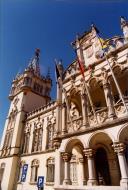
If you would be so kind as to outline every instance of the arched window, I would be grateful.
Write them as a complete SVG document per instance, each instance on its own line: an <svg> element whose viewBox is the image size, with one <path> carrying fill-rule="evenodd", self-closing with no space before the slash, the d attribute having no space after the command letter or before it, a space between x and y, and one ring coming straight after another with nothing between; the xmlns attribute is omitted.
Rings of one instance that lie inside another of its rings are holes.
<svg viewBox="0 0 128 190"><path fill-rule="evenodd" d="M9 155L10 153L11 144L12 142L13 132L15 124L16 117L17 113L17 108L14 108L16 109L11 111L13 112L11 112L9 117L8 120L8 124L4 140L3 148L2 155L5 156Z"/></svg>
<svg viewBox="0 0 128 190"><path fill-rule="evenodd" d="M50 115L47 119L47 139L46 148L48 149L52 149L53 147L53 139L55 131L56 118L54 114L54 112L53 110L51 117Z"/></svg>
<svg viewBox="0 0 128 190"><path fill-rule="evenodd" d="M24 133L24 142L23 151L24 155L26 153L28 153L29 149L29 145L30 133L28 132L26 133Z"/></svg>
<svg viewBox="0 0 128 190"><path fill-rule="evenodd" d="M18 175L18 180L20 183L22 174L23 167L25 163L24 159L23 161L20 162Z"/></svg>
<svg viewBox="0 0 128 190"><path fill-rule="evenodd" d="M5 163L1 163L0 170L0 181L1 183L3 178L5 167Z"/></svg>
<svg viewBox="0 0 128 190"><path fill-rule="evenodd" d="M77 171L78 173L77 168L78 163L77 165L77 159L76 155L72 155L72 157L70 163L70 178L73 185L77 185L78 180Z"/></svg>
<svg viewBox="0 0 128 190"><path fill-rule="evenodd" d="M10 154L10 150L12 141L13 134L13 130L7 130L5 135L4 144L3 145L2 156L6 156Z"/></svg>
<svg viewBox="0 0 128 190"><path fill-rule="evenodd" d="M24 133L23 146L22 153L24 153L24 154L29 152L29 148L30 134L31 128L31 124L27 123L25 126Z"/></svg>
<svg viewBox="0 0 128 190"><path fill-rule="evenodd" d="M54 158L50 157L52 158L47 159L47 166L46 164L47 168L47 172L46 181L48 183L52 182L51 183L55 182L54 181L54 174L55 166L55 162Z"/></svg>
<svg viewBox="0 0 128 190"><path fill-rule="evenodd" d="M35 123L35 128L33 134L33 141L32 152L35 152L43 150L42 149L42 139L43 131L42 124L41 123L37 123L36 125Z"/></svg>
<svg viewBox="0 0 128 190"><path fill-rule="evenodd" d="M54 126L55 125L52 124L48 125L47 130L47 149L52 149L53 147L53 140L54 130Z"/></svg>
<svg viewBox="0 0 128 190"><path fill-rule="evenodd" d="M37 182L38 172L39 164L39 160L36 159L32 161L31 168L31 176L30 181L33 183Z"/></svg>

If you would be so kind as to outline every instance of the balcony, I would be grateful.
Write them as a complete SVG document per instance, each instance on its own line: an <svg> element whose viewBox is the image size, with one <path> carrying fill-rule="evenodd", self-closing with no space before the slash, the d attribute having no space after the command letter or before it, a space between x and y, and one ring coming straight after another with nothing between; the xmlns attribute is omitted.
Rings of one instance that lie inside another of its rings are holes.
<svg viewBox="0 0 128 190"><path fill-rule="evenodd" d="M127 113L125 108L122 102L120 101L118 102L114 105L115 111L115 116L111 117L108 116L108 111L107 107L101 108L95 112L95 116L93 113L92 115L92 112L88 114L88 126L84 126L83 123L83 117L81 116L77 118L71 120L67 122L67 132L69 133L73 133L79 131L87 129L85 130L87 130L95 128L97 128L103 125L103 126L107 125L105 126L112 126L107 124L115 121L115 122L119 121L117 120L123 118L127 116ZM128 106L128 99L126 100L125 98L126 105Z"/></svg>

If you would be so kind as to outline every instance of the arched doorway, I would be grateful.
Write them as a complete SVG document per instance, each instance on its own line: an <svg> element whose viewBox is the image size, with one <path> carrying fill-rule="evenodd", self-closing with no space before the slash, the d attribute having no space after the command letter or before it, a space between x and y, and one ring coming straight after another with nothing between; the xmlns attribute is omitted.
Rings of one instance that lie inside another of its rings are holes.
<svg viewBox="0 0 128 190"><path fill-rule="evenodd" d="M75 186L81 186L85 185L87 181L88 171L87 164L87 160L84 156L83 151L84 147L82 142L78 139L72 139L72 140L68 142L65 148L65 151L66 152L62 153L63 160L65 160L65 155L69 155L69 159L67 160L66 161L68 166L67 167L67 173L65 173L64 174L63 184L68 184ZM65 176L68 176L68 183L67 182L65 178ZM66 165L64 162L64 169ZM65 172L65 168L64 171Z"/></svg>
<svg viewBox="0 0 128 190"><path fill-rule="evenodd" d="M108 161L107 154L104 148L100 147L102 148L98 148L95 155L95 159L96 173L99 186L100 185L111 185L110 174L109 170L109 166Z"/></svg>
<svg viewBox="0 0 128 190"><path fill-rule="evenodd" d="M89 142L89 147L92 148L95 152L94 156L96 173L97 175L97 179L99 184L105 185L109 186L108 185L116 186L120 185L120 172L119 168L117 155L115 154L113 149L112 146L113 143L112 140L108 134L104 132L100 131L92 135Z"/></svg>

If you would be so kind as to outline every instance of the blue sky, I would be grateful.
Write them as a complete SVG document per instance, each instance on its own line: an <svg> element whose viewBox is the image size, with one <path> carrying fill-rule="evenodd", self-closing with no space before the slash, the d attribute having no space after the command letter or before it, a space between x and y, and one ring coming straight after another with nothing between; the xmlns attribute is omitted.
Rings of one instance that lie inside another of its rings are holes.
<svg viewBox="0 0 128 190"><path fill-rule="evenodd" d="M6 116L8 112L9 104L8 96L10 89L12 80L18 72L22 72L27 65L29 61L29 59L33 56L35 48L37 47L41 49L41 57L40 61L42 74L46 75L49 66L51 71L51 76L53 80L53 86L51 95L54 100L55 96L55 92L54 59L59 58L63 60L64 67L68 66L73 60L75 55L72 48L70 44L74 40L77 33L81 34L89 29L92 22L98 27L103 37L109 37L115 35L122 35L122 32L120 28L120 16L125 16L128 20L128 0L0 0L0 136L1 136L3 129Z"/></svg>

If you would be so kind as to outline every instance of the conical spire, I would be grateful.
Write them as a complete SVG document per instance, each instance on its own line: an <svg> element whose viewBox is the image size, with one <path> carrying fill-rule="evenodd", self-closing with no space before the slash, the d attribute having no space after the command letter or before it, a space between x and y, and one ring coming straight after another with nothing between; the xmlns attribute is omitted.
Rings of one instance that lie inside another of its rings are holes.
<svg viewBox="0 0 128 190"><path fill-rule="evenodd" d="M40 69L39 62L40 50L38 47L35 51L35 55L34 56L30 62L29 64L29 68L33 70L35 72L33 73L39 76L40 76Z"/></svg>

